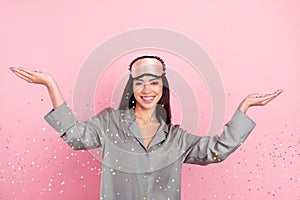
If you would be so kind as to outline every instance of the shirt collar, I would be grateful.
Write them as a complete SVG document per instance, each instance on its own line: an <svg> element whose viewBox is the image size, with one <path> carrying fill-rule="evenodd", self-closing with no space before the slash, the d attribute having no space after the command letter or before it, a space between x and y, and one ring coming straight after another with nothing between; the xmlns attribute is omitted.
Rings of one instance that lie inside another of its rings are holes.
<svg viewBox="0 0 300 200"><path fill-rule="evenodd" d="M130 108L123 111L124 112L123 117L124 115L124 121L131 124L132 123L136 120L134 112L134 109L132 108ZM168 126L162 118L163 117L159 116L158 119L160 123L160 127L159 127L158 131L161 130L162 130L167 133L168 133Z"/></svg>
<svg viewBox="0 0 300 200"><path fill-rule="evenodd" d="M142 145L146 148L143 141L141 136L140 131L136 122L135 122L136 120L133 107L129 109L122 111L125 114L122 114L124 118L123 118L125 123L128 124L128 127L130 131ZM158 129L155 136L154 137L149 146L148 149L155 145L163 141L167 138L168 131L168 126L162 118L162 117L159 116L160 127Z"/></svg>

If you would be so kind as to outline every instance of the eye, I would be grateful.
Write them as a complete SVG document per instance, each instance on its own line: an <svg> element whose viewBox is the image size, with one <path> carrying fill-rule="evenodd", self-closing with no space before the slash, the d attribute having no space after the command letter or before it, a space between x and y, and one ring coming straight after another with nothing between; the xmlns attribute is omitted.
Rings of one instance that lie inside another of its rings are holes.
<svg viewBox="0 0 300 200"><path fill-rule="evenodd" d="M151 82L151 85L158 85L160 83L157 81L153 81L155 82Z"/></svg>
<svg viewBox="0 0 300 200"><path fill-rule="evenodd" d="M135 85L138 86L142 85L142 82L136 82Z"/></svg>

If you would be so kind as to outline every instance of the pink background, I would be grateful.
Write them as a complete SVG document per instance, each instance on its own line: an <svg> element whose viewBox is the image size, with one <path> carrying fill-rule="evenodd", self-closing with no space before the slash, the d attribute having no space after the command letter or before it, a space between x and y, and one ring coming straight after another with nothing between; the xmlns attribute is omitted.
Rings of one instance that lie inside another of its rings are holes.
<svg viewBox="0 0 300 200"><path fill-rule="evenodd" d="M226 116L224 123L230 119L238 104L247 94L255 92L269 93L281 88L285 93L266 107L251 108L247 114L257 123L256 128L244 144L223 163L202 167L194 165L185 165L183 169L182 192L182 199L291 199L300 200L299 148L300 142L299 128L300 122L299 105L300 99L299 90L300 14L298 1L257 1L246 2L236 1L192 1L187 3L171 1L86 1L81 3L72 1L14 1L0 2L0 22L1 26L0 49L0 92L1 96L0 121L0 199L99 199L101 166L88 152L73 151L59 138L57 133L43 120L43 116L52 108L46 89L40 86L28 84L14 76L7 68L11 66L21 66L49 72L54 76L60 87L68 104L72 107L72 91L82 63L98 45L117 34L134 29L146 27L154 27L174 30L194 40L205 50L213 61L223 80L226 96ZM202 117L199 135L204 134L209 122L209 109ZM180 110L177 106L173 110L175 123L180 123ZM201 99L201 93L195 84L197 80L191 80L191 85ZM177 59L170 56L171 63ZM200 105L207 102L206 96ZM101 106L97 106L97 111L101 110Z"/></svg>

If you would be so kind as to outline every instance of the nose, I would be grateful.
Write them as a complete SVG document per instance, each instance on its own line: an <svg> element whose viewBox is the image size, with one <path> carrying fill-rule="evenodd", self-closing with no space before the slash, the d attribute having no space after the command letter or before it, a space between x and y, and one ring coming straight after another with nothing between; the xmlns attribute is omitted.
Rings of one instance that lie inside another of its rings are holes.
<svg viewBox="0 0 300 200"><path fill-rule="evenodd" d="M144 82L143 87L142 89L144 89L141 91L145 93L150 92L151 88L150 84L149 83L145 83Z"/></svg>

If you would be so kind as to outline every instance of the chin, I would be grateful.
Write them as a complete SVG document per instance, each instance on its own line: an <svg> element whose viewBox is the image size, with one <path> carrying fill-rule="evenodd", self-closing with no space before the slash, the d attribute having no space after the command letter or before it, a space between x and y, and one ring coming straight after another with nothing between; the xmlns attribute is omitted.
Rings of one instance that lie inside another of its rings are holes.
<svg viewBox="0 0 300 200"><path fill-rule="evenodd" d="M146 104L147 105L143 104L139 104L138 107L142 109L148 109L146 110L156 108L156 106L157 104L152 105Z"/></svg>
<svg viewBox="0 0 300 200"><path fill-rule="evenodd" d="M145 102L141 99L140 101L137 101L137 103L136 107L138 107L142 109L152 109L156 108L157 104L156 100L155 102Z"/></svg>

